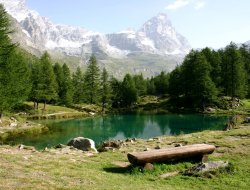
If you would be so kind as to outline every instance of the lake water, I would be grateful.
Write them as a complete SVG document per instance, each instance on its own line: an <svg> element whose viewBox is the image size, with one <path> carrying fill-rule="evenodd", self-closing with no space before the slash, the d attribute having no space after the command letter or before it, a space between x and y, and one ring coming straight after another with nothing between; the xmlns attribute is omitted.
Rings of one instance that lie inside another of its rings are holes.
<svg viewBox="0 0 250 190"><path fill-rule="evenodd" d="M34 146L38 149L42 149L46 147L51 147L61 143L62 144L66 144L71 139L75 137L81 136L93 139L98 144L103 141L111 139L141 138L146 139L163 135L175 135L191 133L206 130L222 130L224 125L228 117L203 115L177 115L173 114L163 115L150 115L132 114L130 115L110 115L103 117L88 118L67 120L55 120L43 121L50 129L48 133L37 136L29 137L24 137L17 139L12 143L16 144L20 143Z"/></svg>

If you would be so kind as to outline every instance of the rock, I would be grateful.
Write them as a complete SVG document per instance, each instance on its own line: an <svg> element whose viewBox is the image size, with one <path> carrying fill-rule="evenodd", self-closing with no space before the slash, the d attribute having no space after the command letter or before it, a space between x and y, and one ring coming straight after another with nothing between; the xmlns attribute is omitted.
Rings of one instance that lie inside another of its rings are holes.
<svg viewBox="0 0 250 190"><path fill-rule="evenodd" d="M101 150L110 151L114 151L116 149L112 147L105 147Z"/></svg>
<svg viewBox="0 0 250 190"><path fill-rule="evenodd" d="M28 150L36 151L35 147L31 146L28 146L21 144L18 146L19 150L25 150L23 149Z"/></svg>
<svg viewBox="0 0 250 190"><path fill-rule="evenodd" d="M112 151L114 149L118 149L122 146L125 145L123 142L118 140L119 141L111 140L110 141L106 141L102 143L102 144L98 149L98 151L102 152L110 150L112 147Z"/></svg>
<svg viewBox="0 0 250 190"><path fill-rule="evenodd" d="M96 114L93 112L89 112L90 115L93 116Z"/></svg>
<svg viewBox="0 0 250 190"><path fill-rule="evenodd" d="M158 145L154 148L157 149L161 149L160 145Z"/></svg>
<svg viewBox="0 0 250 190"><path fill-rule="evenodd" d="M184 174L189 175L193 175L198 173L202 173L211 171L216 170L220 168L224 168L228 167L228 162L222 161L215 161L211 162L201 163L192 167L187 169L184 173Z"/></svg>
<svg viewBox="0 0 250 190"><path fill-rule="evenodd" d="M13 127L17 127L17 123L10 123L10 125L8 126Z"/></svg>
<svg viewBox="0 0 250 190"><path fill-rule="evenodd" d="M22 144L17 147L21 150L24 149L24 145Z"/></svg>
<svg viewBox="0 0 250 190"><path fill-rule="evenodd" d="M246 117L245 119L245 123L250 123L250 117Z"/></svg>
<svg viewBox="0 0 250 190"><path fill-rule="evenodd" d="M97 151L95 147L95 142L91 139L86 138L82 137L79 137L75 138L69 141L67 145L70 146L71 146L77 149L85 151L89 151L93 150L93 151L97 152Z"/></svg>
<svg viewBox="0 0 250 190"><path fill-rule="evenodd" d="M147 140L147 142L151 142L155 140L151 138Z"/></svg>
<svg viewBox="0 0 250 190"><path fill-rule="evenodd" d="M145 148L144 151L148 151L152 149L149 148Z"/></svg>
<svg viewBox="0 0 250 190"><path fill-rule="evenodd" d="M175 145L174 143L174 147L180 147L184 146L180 143L176 143Z"/></svg>
<svg viewBox="0 0 250 190"><path fill-rule="evenodd" d="M145 164L143 169L147 171L152 171L154 169L154 165L150 163L147 163Z"/></svg>
<svg viewBox="0 0 250 190"><path fill-rule="evenodd" d="M215 112L216 110L216 109L209 107L208 108L207 107L205 111L208 112Z"/></svg>
<svg viewBox="0 0 250 190"><path fill-rule="evenodd" d="M12 122L17 122L17 121L14 117L10 117L10 120L14 121Z"/></svg>
<svg viewBox="0 0 250 190"><path fill-rule="evenodd" d="M59 144L55 146L56 149L61 148L66 148L68 146L61 144Z"/></svg>
<svg viewBox="0 0 250 190"><path fill-rule="evenodd" d="M127 142L134 143L133 139L129 139L129 138L124 141Z"/></svg>

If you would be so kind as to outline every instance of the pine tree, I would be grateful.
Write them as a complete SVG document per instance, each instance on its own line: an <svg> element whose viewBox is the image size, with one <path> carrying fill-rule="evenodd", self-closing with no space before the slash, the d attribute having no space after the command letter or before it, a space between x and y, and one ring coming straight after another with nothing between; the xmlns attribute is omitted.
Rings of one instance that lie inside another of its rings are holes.
<svg viewBox="0 0 250 190"><path fill-rule="evenodd" d="M198 106L203 108L204 111L205 107L215 102L216 102L218 91L215 85L210 76L211 68L211 67L204 56L202 54L198 54L196 58L195 65L196 66L195 71L195 76L193 76L193 80L197 82L195 84L193 87L194 95L193 93L194 102L196 102Z"/></svg>
<svg viewBox="0 0 250 190"><path fill-rule="evenodd" d="M86 102L92 104L96 104L100 102L100 73L95 56L93 54L90 58L88 67L87 68L84 79L84 86L85 98Z"/></svg>
<svg viewBox="0 0 250 190"><path fill-rule="evenodd" d="M30 88L29 77L29 69L23 55L21 53L17 52L16 45L12 43L8 35L12 32L10 29L10 25L9 21L8 16L2 5L0 3L0 117L2 117L4 111L10 110L12 108L27 99Z"/></svg>
<svg viewBox="0 0 250 190"><path fill-rule="evenodd" d="M233 97L232 98L232 99L236 97L243 98L246 96L247 92L247 75L246 71L244 67L244 63L238 50L236 44L232 43L229 43L231 44L227 46L223 52L223 56L222 61L223 69L222 71L223 75L223 79L222 83L224 88L224 91L225 95Z"/></svg>
<svg viewBox="0 0 250 190"><path fill-rule="evenodd" d="M36 63L33 63L31 67L31 81L32 85L29 97L30 100L33 101L34 105L34 109L38 109L38 104L39 100L38 89L39 78L38 78L40 70L40 65L37 61Z"/></svg>
<svg viewBox="0 0 250 190"><path fill-rule="evenodd" d="M155 95L156 93L156 89L154 81L154 79L152 76L151 79L147 79L146 83L147 89L147 94L151 95Z"/></svg>
<svg viewBox="0 0 250 190"><path fill-rule="evenodd" d="M111 89L112 91L110 84L110 82L108 80L108 73L106 69L104 67L103 70L101 78L101 96L102 110L103 112L109 103L110 103L111 99Z"/></svg>
<svg viewBox="0 0 250 190"><path fill-rule="evenodd" d="M134 83L135 81L135 86L138 92L138 95L141 96L145 95L147 90L147 88L146 81L144 79L142 74L138 75L136 75L133 77Z"/></svg>
<svg viewBox="0 0 250 190"><path fill-rule="evenodd" d="M0 112L3 113L3 111L12 110L10 109L19 104L20 104L27 99L31 88L31 84L29 83L30 79L30 69L29 69L25 60L21 54L16 52L17 51L13 50L9 53L8 57L3 64L1 61L0 68Z"/></svg>
<svg viewBox="0 0 250 190"><path fill-rule="evenodd" d="M72 82L71 75L70 71L67 65L65 63L62 68L63 74L63 79L61 88L62 90L62 95L60 101L61 104L64 105L68 106L72 104L73 98L73 86Z"/></svg>
<svg viewBox="0 0 250 190"><path fill-rule="evenodd" d="M186 104L189 106L194 107L205 108L206 106L215 102L217 97L218 91L210 76L211 68L210 64L207 61L205 57L201 52L195 51L191 51L187 57L186 58L181 68L183 77L181 80L182 80L182 84L184 84L183 93L186 100Z"/></svg>
<svg viewBox="0 0 250 190"><path fill-rule="evenodd" d="M64 77L63 70L60 64L58 63L56 63L53 67L53 72L54 70L55 77L57 84L57 88L56 88L58 96L58 101L60 105L61 101L63 99L62 95L63 97L63 87L62 89Z"/></svg>
<svg viewBox="0 0 250 190"><path fill-rule="evenodd" d="M126 74L123 80L122 85L122 105L128 107L129 107L133 104L137 102L138 98L138 95L137 90L135 86L135 84L133 80L133 79L130 74Z"/></svg>
<svg viewBox="0 0 250 190"><path fill-rule="evenodd" d="M84 77L82 72L79 66L74 74L73 72L73 90L74 88L73 97L73 102L77 104L81 103L83 102L84 86Z"/></svg>
<svg viewBox="0 0 250 190"><path fill-rule="evenodd" d="M112 77L111 80L110 84L111 82L112 95L111 99L112 105L112 107L117 108L119 108L121 106L122 100L122 82L118 81L116 78Z"/></svg>
<svg viewBox="0 0 250 190"><path fill-rule="evenodd" d="M247 97L250 98L250 50L246 45L242 45L240 48L240 52L242 59L242 60L244 64L245 69L247 73L246 79L247 81Z"/></svg>
<svg viewBox="0 0 250 190"><path fill-rule="evenodd" d="M177 98L181 95L183 94L183 87L182 78L181 74L182 74L181 68L182 67L178 66L170 73L169 82L169 86L168 91L171 98Z"/></svg>
<svg viewBox="0 0 250 190"><path fill-rule="evenodd" d="M5 62L7 58L8 58L10 53L16 48L16 44L13 44L10 39L8 35L14 32L10 29L10 22L7 13L4 8L2 4L0 4L0 60L1 62Z"/></svg>
<svg viewBox="0 0 250 190"><path fill-rule="evenodd" d="M168 89L169 83L169 75L162 71L160 74L161 75L156 76L154 79L155 86L156 90L156 94L161 95L166 94Z"/></svg>
<svg viewBox="0 0 250 190"><path fill-rule="evenodd" d="M221 58L219 53L215 51L210 49L211 48L206 48L201 51L206 58L211 67L211 71L210 75L212 80L215 84L217 88L220 88L221 84Z"/></svg>
<svg viewBox="0 0 250 190"><path fill-rule="evenodd" d="M38 77L38 100L44 103L44 111L46 108L46 104L51 101L57 99L57 85L54 72L53 73L53 69L50 56L49 55L46 51L42 56L40 60L40 67Z"/></svg>

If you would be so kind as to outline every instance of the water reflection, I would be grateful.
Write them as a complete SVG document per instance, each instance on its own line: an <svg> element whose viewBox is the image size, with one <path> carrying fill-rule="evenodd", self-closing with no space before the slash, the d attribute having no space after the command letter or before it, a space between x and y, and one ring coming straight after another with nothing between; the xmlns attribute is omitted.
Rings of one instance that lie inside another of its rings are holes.
<svg viewBox="0 0 250 190"><path fill-rule="evenodd" d="M162 135L175 135L200 131L209 129L210 130L221 130L227 119L226 117L219 117L203 115L112 115L110 116L93 118L56 121L48 121L45 123L49 126L50 130L47 134L31 137L16 139L14 143L21 143L35 146L40 149L47 147L53 146L60 143L66 144L71 139L78 136L88 137L94 140L97 144L105 140L112 139L141 138L150 138Z"/></svg>

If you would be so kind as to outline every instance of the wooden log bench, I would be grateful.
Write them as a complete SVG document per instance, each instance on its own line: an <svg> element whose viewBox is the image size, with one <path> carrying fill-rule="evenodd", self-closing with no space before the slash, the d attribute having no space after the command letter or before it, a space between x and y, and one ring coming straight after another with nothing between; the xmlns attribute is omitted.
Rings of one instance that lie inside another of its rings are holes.
<svg viewBox="0 0 250 190"><path fill-rule="evenodd" d="M197 159L201 161L205 155L207 158L207 155L213 153L214 149L215 151L215 147L214 145L202 144L192 144L194 145L190 145L179 147L168 148L156 150L152 150L141 152L128 153L127 156L130 163L136 165L143 165L147 163L167 162L187 159L191 158L192 159Z"/></svg>

